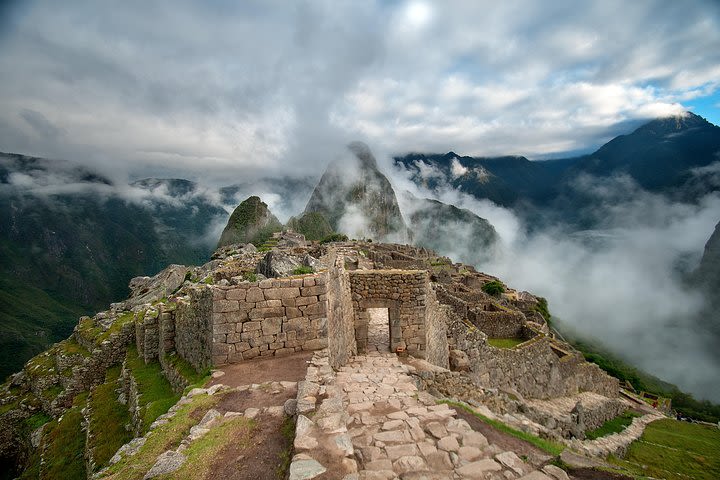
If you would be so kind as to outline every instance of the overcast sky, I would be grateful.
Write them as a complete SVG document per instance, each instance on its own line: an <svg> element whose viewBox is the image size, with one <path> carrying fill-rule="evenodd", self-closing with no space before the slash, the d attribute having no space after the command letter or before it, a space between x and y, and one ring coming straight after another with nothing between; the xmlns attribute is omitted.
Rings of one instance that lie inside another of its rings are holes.
<svg viewBox="0 0 720 480"><path fill-rule="evenodd" d="M134 176L180 176L224 184L261 173L318 174L344 142L359 138L380 152L434 151L478 155L517 154L539 159L593 149L619 133L625 133L641 120L691 109L717 124L720 120L720 2L714 1L443 1L241 1L25 1L0 6L0 150L88 162Z"/></svg>

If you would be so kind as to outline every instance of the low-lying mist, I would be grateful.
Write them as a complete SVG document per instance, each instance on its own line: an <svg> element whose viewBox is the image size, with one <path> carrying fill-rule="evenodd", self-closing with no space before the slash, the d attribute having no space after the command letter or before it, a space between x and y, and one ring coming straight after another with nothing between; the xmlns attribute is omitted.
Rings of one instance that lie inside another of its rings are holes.
<svg viewBox="0 0 720 480"><path fill-rule="evenodd" d="M493 223L501 238L501 246L489 262L476 265L480 270L499 277L511 287L547 297L553 315L578 335L598 341L615 353L633 364L702 398L720 402L720 386L717 382L720 366L713 357L710 343L697 321L705 301L701 293L688 285L687 274L697 266L706 243L720 217L720 195L714 193L703 198L696 204L673 202L663 196L646 192L627 177L603 178L583 177L574 186L594 201L583 214L594 219L595 230L575 231L569 225L560 223L530 233L524 221L512 211L448 188L429 191L410 182L402 170L394 169L393 183L419 197L432 198L470 210ZM466 257L467 244L440 253L456 258Z"/></svg>

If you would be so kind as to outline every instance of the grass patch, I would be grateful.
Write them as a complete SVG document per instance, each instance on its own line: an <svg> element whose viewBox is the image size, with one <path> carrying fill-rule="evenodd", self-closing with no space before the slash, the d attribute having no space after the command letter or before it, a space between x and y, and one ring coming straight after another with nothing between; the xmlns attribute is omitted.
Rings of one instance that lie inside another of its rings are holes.
<svg viewBox="0 0 720 480"><path fill-rule="evenodd" d="M611 462L623 468L634 475L677 480L690 478L697 479L720 479L720 430L715 427L663 419L649 424L640 439L632 443L624 459L610 458Z"/></svg>
<svg viewBox="0 0 720 480"><path fill-rule="evenodd" d="M232 443L235 447L248 448L251 444L253 430L257 424L255 420L239 417L212 428L205 436L193 442L185 452L187 459L180 469L167 476L168 480L172 479L183 480L191 478L206 478L219 454Z"/></svg>
<svg viewBox="0 0 720 480"><path fill-rule="evenodd" d="M311 274L314 272L312 268L313 267L305 266L300 266L296 268L295 268L293 272L293 275L300 275Z"/></svg>
<svg viewBox="0 0 720 480"><path fill-rule="evenodd" d="M508 426L501 422L489 418L477 412L464 403L448 400L441 400L437 403L445 403L456 408L462 409L498 430L525 441L554 456L560 455L565 448L565 445L549 440L543 439L528 433L520 431Z"/></svg>
<svg viewBox="0 0 720 480"><path fill-rule="evenodd" d="M168 450L177 448L180 443L189 433L191 427L197 424L198 418L202 418L205 412L214 406L220 399L220 395L211 396L201 395L193 398L191 403L183 406L178 410L173 418L166 424L158 426L148 438L146 442L134 456L126 457L116 464L109 467L107 478L115 480L141 480L153 465L160 454Z"/></svg>
<svg viewBox="0 0 720 480"><path fill-rule="evenodd" d="M186 360L175 352L165 357L165 360L175 368L185 379L189 385L194 385L204 383L207 378L210 374L210 369L199 372Z"/></svg>
<svg viewBox="0 0 720 480"><path fill-rule="evenodd" d="M127 364L137 382L140 399L142 406L142 415L143 421L141 425L144 433L156 418L167 412L169 408L179 400L180 396L173 391L172 387L163 374L160 364L156 361L146 364L143 359L139 357L135 345L131 344L128 348L127 359Z"/></svg>
<svg viewBox="0 0 720 480"><path fill-rule="evenodd" d="M40 479L57 479L61 478L74 479L82 479L86 478L84 454L86 436L82 429L83 416L80 410L85 403L87 395L83 394L76 397L73 408L69 409L51 429L43 439L46 446Z"/></svg>
<svg viewBox="0 0 720 480"><path fill-rule="evenodd" d="M277 475L277 478L282 479L286 478L289 470L292 459L295 434L296 423L293 417L289 416L286 416L281 429L281 433L286 442L286 448L279 454L279 464L276 471Z"/></svg>
<svg viewBox="0 0 720 480"><path fill-rule="evenodd" d="M120 374L120 366L109 368L106 374L105 382L94 389L90 402L91 413L90 418L91 430L94 436L91 448L94 448L94 457L97 467L100 468L107 464L118 449L132 438L133 434L124 427L131 422L131 419L127 407L118 401L116 391Z"/></svg>
<svg viewBox="0 0 720 480"><path fill-rule="evenodd" d="M344 234L337 233L333 233L333 234L327 236L320 240L320 243L323 244L335 242L347 242L348 240L348 236Z"/></svg>
<svg viewBox="0 0 720 480"><path fill-rule="evenodd" d="M32 432L43 425L44 425L53 419L45 413L41 411L27 418L24 422L29 432Z"/></svg>
<svg viewBox="0 0 720 480"><path fill-rule="evenodd" d="M59 348L61 352L68 356L79 355L85 357L91 356L91 353L77 342L77 341L72 337L59 343Z"/></svg>
<svg viewBox="0 0 720 480"><path fill-rule="evenodd" d="M592 440L613 434L621 432L631 424L634 418L641 416L633 411L627 411L622 414L606 422L601 426L591 431L586 432L586 438Z"/></svg>
<svg viewBox="0 0 720 480"><path fill-rule="evenodd" d="M253 272L243 272L243 278L249 282L254 283L258 281L257 274Z"/></svg>
<svg viewBox="0 0 720 480"><path fill-rule="evenodd" d="M497 348L501 348L510 349L525 342L525 339L513 338L488 338L487 341L489 345Z"/></svg>

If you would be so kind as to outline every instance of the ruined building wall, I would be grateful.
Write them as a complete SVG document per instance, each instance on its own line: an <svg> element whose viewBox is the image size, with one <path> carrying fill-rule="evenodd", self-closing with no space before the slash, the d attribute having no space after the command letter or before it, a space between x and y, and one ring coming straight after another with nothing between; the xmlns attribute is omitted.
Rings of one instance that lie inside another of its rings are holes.
<svg viewBox="0 0 720 480"><path fill-rule="evenodd" d="M178 305L175 311L175 334L174 339L176 351L197 370L201 371L211 366L212 346L213 290L208 286L202 286L190 290L188 298L178 298Z"/></svg>
<svg viewBox="0 0 720 480"><path fill-rule="evenodd" d="M426 339L426 360L431 363L449 369L447 329L452 313L450 308L440 304L437 300L435 292L428 282L426 285L426 315L425 319Z"/></svg>
<svg viewBox="0 0 720 480"><path fill-rule="evenodd" d="M328 347L328 334L326 312L326 275L310 275L299 278L268 279L258 282L246 282L230 286L211 285L213 295L212 318L212 364L216 366L245 360L259 356L280 355L302 350L314 350Z"/></svg>
<svg viewBox="0 0 720 480"><path fill-rule="evenodd" d="M354 318L349 275L344 266L344 257L338 255L336 250L329 254L326 289L327 293L327 325L329 360L332 367L336 368L345 364L349 358L357 353L357 346L355 338Z"/></svg>
<svg viewBox="0 0 720 480"><path fill-rule="evenodd" d="M355 335L358 351L363 352L367 346L368 330L368 308L388 308L390 327L390 346L393 351L398 347L404 348L413 356L425 358L426 352L426 331L425 327L426 305L426 295L428 280L427 271L373 270L356 270L349 273L355 322Z"/></svg>
<svg viewBox="0 0 720 480"><path fill-rule="evenodd" d="M473 308L468 311L468 318L470 322L491 338L523 338L524 333L524 326L526 322L526 317L520 312L507 310L493 311L487 311L477 308Z"/></svg>

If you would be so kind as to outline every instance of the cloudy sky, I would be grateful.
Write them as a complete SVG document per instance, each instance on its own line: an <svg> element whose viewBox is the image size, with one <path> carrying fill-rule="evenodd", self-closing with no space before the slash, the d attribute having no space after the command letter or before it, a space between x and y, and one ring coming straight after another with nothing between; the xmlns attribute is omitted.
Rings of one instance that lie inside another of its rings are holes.
<svg viewBox="0 0 720 480"><path fill-rule="evenodd" d="M346 141L361 138L379 152L448 151L474 155L519 154L538 159L594 149L618 133L625 133L644 119L690 110L720 124L720 2L714 1L487 1L272 1L46 1L25 1L0 5L0 150L89 162L133 176L181 176L219 183L264 173L317 174Z"/></svg>

